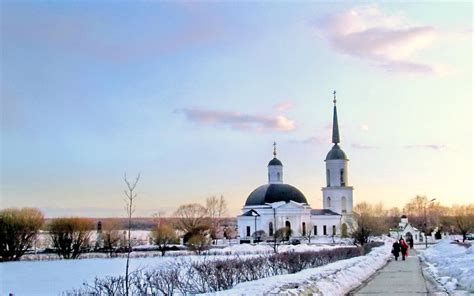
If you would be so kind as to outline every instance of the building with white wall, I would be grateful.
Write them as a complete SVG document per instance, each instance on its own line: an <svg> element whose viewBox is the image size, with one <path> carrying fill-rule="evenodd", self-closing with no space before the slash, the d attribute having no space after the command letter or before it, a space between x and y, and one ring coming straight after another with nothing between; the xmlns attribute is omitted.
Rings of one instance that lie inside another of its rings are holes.
<svg viewBox="0 0 474 296"><path fill-rule="evenodd" d="M291 229L291 237L305 236L310 232L316 236L329 235L327 236L346 234L352 229L353 187L349 186L348 171L348 158L339 145L340 141L335 94L334 98L332 140L334 145L328 153L325 160L326 186L322 188L323 198L323 209L312 209L303 193L295 187L283 182L283 164L276 156L276 144L274 144L273 158L268 164L268 183L260 186L250 193L245 203L237 222L241 240L252 240L256 238L263 239L267 238L271 239L277 230L286 227Z"/></svg>

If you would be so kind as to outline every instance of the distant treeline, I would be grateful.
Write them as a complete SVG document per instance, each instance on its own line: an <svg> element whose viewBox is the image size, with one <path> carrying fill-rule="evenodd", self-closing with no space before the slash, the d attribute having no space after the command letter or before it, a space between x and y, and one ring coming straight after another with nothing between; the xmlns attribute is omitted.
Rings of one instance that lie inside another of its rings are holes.
<svg viewBox="0 0 474 296"><path fill-rule="evenodd" d="M172 217L137 217L132 219L132 230L152 230L157 225L157 221L163 221L167 222L172 223L178 220L178 218ZM103 224L101 225L108 224L119 225L121 229L126 229L128 226L128 219L119 217L113 218L110 217L106 218L94 218L80 217L86 219L92 222L97 227L99 221ZM237 225L237 221L236 217L228 217L224 218L213 218L214 220L218 220L220 223L220 225L226 225L224 226L234 227ZM46 218L42 229L47 229L51 222L58 218Z"/></svg>

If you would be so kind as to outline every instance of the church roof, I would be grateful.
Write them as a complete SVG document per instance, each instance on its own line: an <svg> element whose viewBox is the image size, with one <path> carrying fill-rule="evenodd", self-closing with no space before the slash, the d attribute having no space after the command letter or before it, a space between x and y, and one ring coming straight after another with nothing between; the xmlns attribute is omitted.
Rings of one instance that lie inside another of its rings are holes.
<svg viewBox="0 0 474 296"><path fill-rule="evenodd" d="M272 159L268 164L268 166L283 166L281 161L275 157L275 158Z"/></svg>
<svg viewBox="0 0 474 296"><path fill-rule="evenodd" d="M339 145L335 144L332 148L328 153L326 157L326 160L347 160L347 156L346 155L342 149L340 149Z"/></svg>
<svg viewBox="0 0 474 296"><path fill-rule="evenodd" d="M336 91L334 91L334 97L333 104L334 102L333 116L332 137L332 143L334 143L334 145L330 151L328 153L326 157L326 160L347 160L347 157L343 150L339 147L338 143L340 143L340 138L338 125L338 121L336 103Z"/></svg>
<svg viewBox="0 0 474 296"><path fill-rule="evenodd" d="M292 201L305 204L308 204L307 200L302 192L296 188L288 184L277 184L266 184L259 187L254 190L249 196L246 201L245 206L259 205L263 205L269 203L279 202L281 201L288 202Z"/></svg>
<svg viewBox="0 0 474 296"><path fill-rule="evenodd" d="M242 214L241 216L261 216L254 210L252 209Z"/></svg>
<svg viewBox="0 0 474 296"><path fill-rule="evenodd" d="M340 216L341 215L329 209L312 209L311 211L311 215L336 215Z"/></svg>

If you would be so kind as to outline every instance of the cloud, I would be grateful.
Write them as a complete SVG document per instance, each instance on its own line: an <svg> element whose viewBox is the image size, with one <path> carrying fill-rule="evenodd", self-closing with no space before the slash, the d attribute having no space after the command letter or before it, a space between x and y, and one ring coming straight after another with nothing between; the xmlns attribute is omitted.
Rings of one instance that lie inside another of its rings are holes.
<svg viewBox="0 0 474 296"><path fill-rule="evenodd" d="M290 131L295 129L295 122L287 117L280 115L276 116L244 114L236 112L202 109L192 108L194 109L186 108L177 111L184 113L187 119L192 122L222 126L226 126L236 130L259 131L271 130L276 131Z"/></svg>
<svg viewBox="0 0 474 296"><path fill-rule="evenodd" d="M351 146L352 148L359 149L377 149L381 148L379 146L375 146L363 144L356 143L352 143Z"/></svg>
<svg viewBox="0 0 474 296"><path fill-rule="evenodd" d="M314 136L301 140L295 140L291 141L291 143L302 144L326 144L331 142L330 139L319 137Z"/></svg>
<svg viewBox="0 0 474 296"><path fill-rule="evenodd" d="M288 102L283 102L275 105L274 107L278 112L282 112L287 110L293 107L294 105L295 104L291 101L286 101Z"/></svg>
<svg viewBox="0 0 474 296"><path fill-rule="evenodd" d="M447 145L441 144L424 144L422 145L408 145L404 146L404 148L411 149L425 149L438 150L442 150L447 148Z"/></svg>
<svg viewBox="0 0 474 296"><path fill-rule="evenodd" d="M361 124L360 127L361 130L364 131L368 131L369 130L369 126L366 124Z"/></svg>
<svg viewBox="0 0 474 296"><path fill-rule="evenodd" d="M357 7L341 13L331 15L319 22L319 31L334 49L342 53L369 61L373 64L389 72L405 72L427 74L439 73L442 67L438 65L425 63L415 60L415 55L421 51L430 47L439 36L439 32L430 26L410 26L406 20L398 15L388 15L375 6Z"/></svg>

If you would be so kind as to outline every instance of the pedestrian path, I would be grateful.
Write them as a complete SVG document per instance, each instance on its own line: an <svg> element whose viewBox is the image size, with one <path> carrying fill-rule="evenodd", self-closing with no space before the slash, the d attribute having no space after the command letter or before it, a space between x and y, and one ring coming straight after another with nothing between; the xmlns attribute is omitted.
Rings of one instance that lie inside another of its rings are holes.
<svg viewBox="0 0 474 296"><path fill-rule="evenodd" d="M422 274L421 265L416 253L415 249L409 249L409 255L404 262L402 261L400 256L398 261L392 260L361 288L350 294L352 295L434 295L429 292L426 281Z"/></svg>

